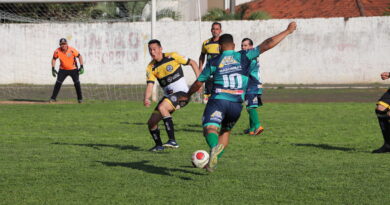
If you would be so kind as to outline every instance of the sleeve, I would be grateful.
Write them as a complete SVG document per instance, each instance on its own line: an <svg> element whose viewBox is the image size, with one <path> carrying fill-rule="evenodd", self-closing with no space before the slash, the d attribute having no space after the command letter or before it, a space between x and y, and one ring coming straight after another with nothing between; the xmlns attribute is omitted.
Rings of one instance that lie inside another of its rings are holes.
<svg viewBox="0 0 390 205"><path fill-rule="evenodd" d="M186 57L180 56L180 55L176 53L172 53L171 57L175 59L175 61L179 63L179 64L188 65L190 61L190 59Z"/></svg>
<svg viewBox="0 0 390 205"><path fill-rule="evenodd" d="M155 83L156 78L153 73L152 70L153 64L149 64L147 67L146 72L146 77L147 83Z"/></svg>
<svg viewBox="0 0 390 205"><path fill-rule="evenodd" d="M58 57L58 50L55 50L53 55L53 59L57 59Z"/></svg>
<svg viewBox="0 0 390 205"><path fill-rule="evenodd" d="M261 53L260 48L259 46L256 47L247 51L246 55L250 61L251 60L256 59Z"/></svg>
<svg viewBox="0 0 390 205"><path fill-rule="evenodd" d="M203 42L201 49L201 53L203 54L207 54L207 51L205 47L206 42Z"/></svg>
<svg viewBox="0 0 390 205"><path fill-rule="evenodd" d="M76 49L72 48L72 52L75 57L79 57L80 54Z"/></svg>
<svg viewBox="0 0 390 205"><path fill-rule="evenodd" d="M208 61L205 67L202 71L198 78L197 79L198 81L203 82L207 81L212 74L213 74L213 70L210 62L212 61Z"/></svg>

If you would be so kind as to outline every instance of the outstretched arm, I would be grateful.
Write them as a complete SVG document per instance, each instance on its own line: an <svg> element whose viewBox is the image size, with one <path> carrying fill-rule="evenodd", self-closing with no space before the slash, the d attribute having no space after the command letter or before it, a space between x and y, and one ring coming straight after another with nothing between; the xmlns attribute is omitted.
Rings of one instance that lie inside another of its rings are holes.
<svg viewBox="0 0 390 205"><path fill-rule="evenodd" d="M189 64L192 68L197 78L200 74L200 70L197 64L194 60L191 59L189 63Z"/></svg>
<svg viewBox="0 0 390 205"><path fill-rule="evenodd" d="M297 22L292 22L288 25L287 29L276 35L272 37L267 39L264 41L259 45L261 53L263 53L268 50L272 48L278 44L287 36L295 31L297 26L296 23Z"/></svg>
<svg viewBox="0 0 390 205"><path fill-rule="evenodd" d="M150 99L152 94L154 83L147 83L147 86L145 90L144 105L145 107L149 107L151 103Z"/></svg>

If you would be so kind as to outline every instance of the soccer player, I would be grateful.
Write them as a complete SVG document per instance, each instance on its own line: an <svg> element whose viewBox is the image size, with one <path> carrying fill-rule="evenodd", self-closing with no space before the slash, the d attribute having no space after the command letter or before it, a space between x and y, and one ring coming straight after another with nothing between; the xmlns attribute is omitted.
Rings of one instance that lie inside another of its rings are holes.
<svg viewBox="0 0 390 205"><path fill-rule="evenodd" d="M384 142L383 146L378 149L374 150L373 149L373 153L383 153L390 152L390 121L389 123L390 117L390 89L388 89L382 96L377 103L377 106L375 111L378 119L379 125L381 129L384 140ZM390 78L390 72L385 72L381 73L381 80L385 80Z"/></svg>
<svg viewBox="0 0 390 205"><path fill-rule="evenodd" d="M202 45L201 53L199 57L199 66L200 70L202 70L205 63L205 58L207 54L207 61L216 56L219 54L219 45L218 43L219 37L222 32L221 23L217 22L214 22L211 27L211 31L212 37L204 41ZM212 76L210 79L206 81L205 86L205 88L203 98L203 103L207 103L208 99L211 94L213 83Z"/></svg>
<svg viewBox="0 0 390 205"><path fill-rule="evenodd" d="M63 82L66 78L66 77L70 75L74 83L77 95L78 103L82 103L82 96L81 87L79 79L79 75L83 74L84 72L83 62L83 58L80 54L75 48L68 46L67 40L65 38L61 38L59 42L60 47L55 50L53 56L51 63L52 67L52 73L53 77L57 76L57 80L54 87L52 95L49 102L55 102ZM56 59L60 59L60 65L59 72L55 69ZM76 58L78 58L80 65L80 69L78 69Z"/></svg>
<svg viewBox="0 0 390 205"><path fill-rule="evenodd" d="M149 107L151 103L150 99L155 81L157 79L165 94L158 104L147 122L149 131L156 145L149 151L161 151L165 148L178 148L179 146L175 140L174 127L171 114L175 111L183 107L188 103L187 101L179 102L178 100L180 96L184 96L188 90L188 87L186 83L181 65L190 65L192 68L196 76L198 77L200 73L197 63L191 59L183 57L174 52L172 53L163 53L160 41L153 39L148 42L149 52L152 60L147 67L146 75L147 77L147 86L145 91L144 106ZM160 131L158 127L158 122L163 120L169 140L163 145L160 136Z"/></svg>
<svg viewBox="0 0 390 205"><path fill-rule="evenodd" d="M244 132L247 134L256 135L261 133L264 129L261 125L256 108L262 105L261 94L262 96L262 86L259 77L259 65L257 59L251 61L250 67L251 67L249 76L248 87L246 91L245 98L246 108L249 115L250 128ZM241 49L246 50L253 49L253 41L248 38L244 38L241 43Z"/></svg>
<svg viewBox="0 0 390 205"><path fill-rule="evenodd" d="M196 92L211 75L214 75L213 88L212 93L203 113L203 131L207 144L211 147L209 163L206 168L209 171L214 171L218 161L228 144L231 131L240 116L245 92L247 88L251 61L255 59L262 53L274 47L288 35L292 33L296 28L296 23L291 21L286 30L266 40L253 49L234 52L235 46L233 38L230 34L225 34L221 35L219 42L221 54L210 60L201 74L193 84L185 97L179 99L184 101L188 101L191 95Z"/></svg>

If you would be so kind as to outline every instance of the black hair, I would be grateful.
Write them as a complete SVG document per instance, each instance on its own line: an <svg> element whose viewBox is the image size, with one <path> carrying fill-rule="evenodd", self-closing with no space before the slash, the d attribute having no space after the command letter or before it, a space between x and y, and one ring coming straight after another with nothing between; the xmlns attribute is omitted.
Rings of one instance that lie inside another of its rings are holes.
<svg viewBox="0 0 390 205"><path fill-rule="evenodd" d="M160 48L161 46L161 45L160 41L156 39L153 39L148 42L148 46L152 45L150 44L155 44L156 43Z"/></svg>
<svg viewBox="0 0 390 205"><path fill-rule="evenodd" d="M234 43L233 36L230 34L224 34L220 36L219 39L219 45L222 45L228 43Z"/></svg>
<svg viewBox="0 0 390 205"><path fill-rule="evenodd" d="M222 28L222 27L221 23L217 22L213 22L212 24L212 28L214 25L219 25L220 28Z"/></svg>
<svg viewBox="0 0 390 205"><path fill-rule="evenodd" d="M249 41L249 43L252 47L253 45L253 41L249 38L244 38L241 43L243 43L245 41Z"/></svg>

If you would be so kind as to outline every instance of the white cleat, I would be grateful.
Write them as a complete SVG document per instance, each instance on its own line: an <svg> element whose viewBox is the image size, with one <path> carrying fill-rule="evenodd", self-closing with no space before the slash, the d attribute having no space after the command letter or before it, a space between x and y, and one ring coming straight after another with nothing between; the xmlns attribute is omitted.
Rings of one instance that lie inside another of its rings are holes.
<svg viewBox="0 0 390 205"><path fill-rule="evenodd" d="M207 171L211 172L215 169L218 162L218 155L223 151L224 147L224 145L222 144L218 144L217 146L213 147L210 153L210 157L208 165L206 169L207 169Z"/></svg>

